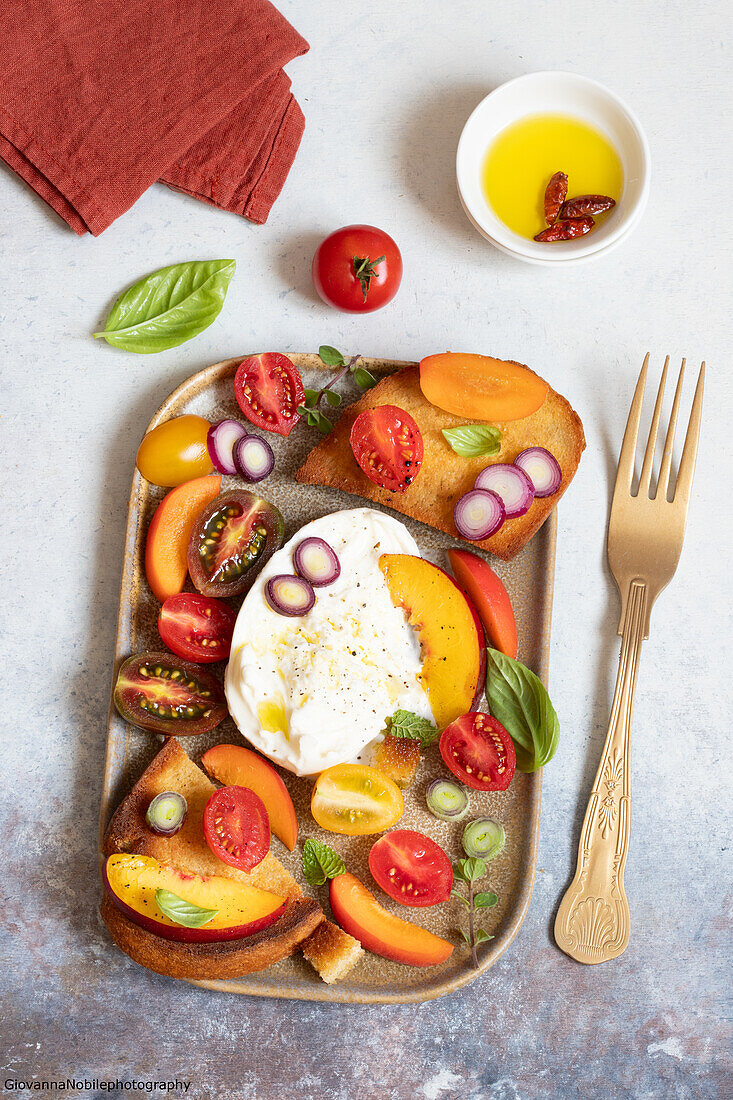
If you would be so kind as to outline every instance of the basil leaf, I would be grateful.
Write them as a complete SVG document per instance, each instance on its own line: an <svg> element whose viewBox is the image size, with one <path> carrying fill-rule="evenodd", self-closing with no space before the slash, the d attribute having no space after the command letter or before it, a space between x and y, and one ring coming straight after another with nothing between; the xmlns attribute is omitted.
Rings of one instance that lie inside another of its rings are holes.
<svg viewBox="0 0 733 1100"><path fill-rule="evenodd" d="M171 892L159 888L155 894L156 903L163 914L171 920L178 924L186 927L195 928L201 927L213 919L219 911L202 908L179 897Z"/></svg>
<svg viewBox="0 0 733 1100"><path fill-rule="evenodd" d="M474 900L474 904L476 908L491 908L498 904L498 896L493 892L481 892L475 895Z"/></svg>
<svg viewBox="0 0 733 1100"><path fill-rule="evenodd" d="M463 881L470 883L476 881L485 875L486 871L486 864L481 858L463 858L455 862L453 866L455 875Z"/></svg>
<svg viewBox="0 0 733 1100"><path fill-rule="evenodd" d="M442 429L442 433L454 452L463 457L494 456L501 450L501 432L498 427L482 424L458 426L454 428Z"/></svg>
<svg viewBox="0 0 733 1100"><path fill-rule="evenodd" d="M304 842L302 857L302 868L305 879L311 886L322 885L328 880L344 873L346 869L343 859L330 847L315 839L309 838Z"/></svg>
<svg viewBox="0 0 733 1100"><path fill-rule="evenodd" d="M406 710L397 710L387 722L389 734L395 737L407 738L419 740L423 748L437 740L439 734L436 726L427 719Z"/></svg>
<svg viewBox="0 0 733 1100"><path fill-rule="evenodd" d="M127 290L116 302L108 318L103 332L94 333L95 338L103 338L116 347L140 354L150 354L177 346L192 338L211 325L221 310L237 263L233 258L209 261L191 261L166 267L147 276Z"/></svg>
<svg viewBox="0 0 733 1100"><path fill-rule="evenodd" d="M531 772L548 763L555 753L559 738L559 722L546 688L535 674L519 662L490 647L487 651L488 659L486 693L490 712L505 728L512 738L516 749L517 767L523 772Z"/></svg>
<svg viewBox="0 0 733 1100"><path fill-rule="evenodd" d="M376 379L366 368L360 367L356 367L353 372L353 376L356 383L363 391L371 388L376 385Z"/></svg>
<svg viewBox="0 0 733 1100"><path fill-rule="evenodd" d="M485 930L481 928L477 928L475 931L475 943L478 944L488 941L494 938L493 935L488 934Z"/></svg>
<svg viewBox="0 0 733 1100"><path fill-rule="evenodd" d="M330 366L339 366L343 365L345 361L343 356L338 350L331 346L323 345L319 349L319 356L324 364Z"/></svg>
<svg viewBox="0 0 733 1100"><path fill-rule="evenodd" d="M325 390L324 392L327 403L332 407L336 408L336 407L340 406L342 399L340 394L333 390Z"/></svg>

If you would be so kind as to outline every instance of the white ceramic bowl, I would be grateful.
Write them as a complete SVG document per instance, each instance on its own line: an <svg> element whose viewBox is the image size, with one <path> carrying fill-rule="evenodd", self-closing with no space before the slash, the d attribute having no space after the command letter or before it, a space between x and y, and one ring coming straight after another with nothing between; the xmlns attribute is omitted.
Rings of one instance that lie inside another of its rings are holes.
<svg viewBox="0 0 733 1100"><path fill-rule="evenodd" d="M647 141L637 117L614 93L591 79L571 73L549 71L528 74L501 85L480 102L469 118L459 140L456 163L457 184L462 205L474 227L501 251L527 262L549 266L578 262L606 252L626 238L638 223L647 201L650 182L650 159ZM522 118L542 113L566 114L582 119L603 133L616 149L622 162L624 181L622 194L612 214L586 236L565 242L539 243L516 234L498 218L484 196L481 184L481 169L489 147L504 128Z"/></svg>

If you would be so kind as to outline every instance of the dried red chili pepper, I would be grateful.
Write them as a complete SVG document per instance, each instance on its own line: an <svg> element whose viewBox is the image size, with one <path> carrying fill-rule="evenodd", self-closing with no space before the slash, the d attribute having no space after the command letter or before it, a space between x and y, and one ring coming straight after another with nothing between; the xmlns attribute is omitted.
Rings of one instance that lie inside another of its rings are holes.
<svg viewBox="0 0 733 1100"><path fill-rule="evenodd" d="M615 200L608 196L593 194L575 197L563 203L559 218L574 218L602 213L615 206Z"/></svg>
<svg viewBox="0 0 733 1100"><path fill-rule="evenodd" d="M545 219L548 225L552 225L557 219L567 195L568 185L568 177L565 173L557 172L551 178L546 187L544 198L544 207Z"/></svg>
<svg viewBox="0 0 733 1100"><path fill-rule="evenodd" d="M584 235L592 229L595 223L593 218L589 216L578 218L566 219L555 223L535 236L534 240L540 242L552 242L569 240Z"/></svg>

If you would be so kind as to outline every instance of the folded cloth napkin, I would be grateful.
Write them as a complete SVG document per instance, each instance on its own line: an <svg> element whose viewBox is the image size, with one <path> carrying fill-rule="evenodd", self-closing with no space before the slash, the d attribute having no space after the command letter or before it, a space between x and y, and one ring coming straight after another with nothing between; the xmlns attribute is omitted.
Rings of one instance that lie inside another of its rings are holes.
<svg viewBox="0 0 733 1100"><path fill-rule="evenodd" d="M267 0L0 0L0 156L77 232L97 235L128 209L155 180L263 224L285 181L303 133L304 119L281 66L308 50L308 44Z"/></svg>

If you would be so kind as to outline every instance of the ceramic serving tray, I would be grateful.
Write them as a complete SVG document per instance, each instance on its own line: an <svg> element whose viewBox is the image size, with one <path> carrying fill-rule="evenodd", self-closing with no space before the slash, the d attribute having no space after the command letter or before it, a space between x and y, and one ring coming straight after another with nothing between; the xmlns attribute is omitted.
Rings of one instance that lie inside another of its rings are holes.
<svg viewBox="0 0 733 1100"><path fill-rule="evenodd" d="M482 924L494 938L479 947L480 968L474 969L459 933L467 912L460 902L450 901L434 907L407 910L388 899L372 882L366 859L374 837L341 837L318 829L309 812L312 782L282 773L299 815L299 842L292 854L274 837L273 852L301 883L301 843L310 835L337 847L350 870L372 888L385 906L457 944L453 954L443 965L422 969L391 962L366 952L345 980L326 986L300 954L242 979L195 983L231 993L347 1003L395 1003L428 1000L458 989L491 968L516 936L529 904L534 879L540 815L541 773L516 774L508 792L470 792L470 816L489 815L504 824L507 838L505 849L490 865L480 888L494 890L500 899L497 907L482 912ZM510 563L489 559L509 590L517 620L520 643L519 658L546 681L553 587L556 526L555 512L520 554ZM147 586L144 571L145 536L152 514L166 490L147 483L135 469L130 496L120 598L114 674L129 654L161 647L156 625L159 605ZM293 474L321 436L303 424L286 439L268 434L276 456L275 472L256 489L280 509L285 519L287 541L305 522L337 510L365 506L365 501L337 490L296 484ZM163 739L125 723L111 704L100 820L100 843L110 816L160 747ZM173 417L192 412L213 421L228 416L243 419L235 402L232 379L240 358L220 362L190 377L165 401L151 421L148 430ZM441 844L452 860L460 857L461 825L439 822L426 810L425 791L432 778L446 774L435 744L424 751L414 784L405 794L405 813L398 826L425 832ZM452 545L465 545L425 525L399 516L414 536L424 557L445 565L444 551ZM214 743L243 741L233 722L229 719L209 734L184 738L182 743L195 761ZM315 354L291 355L309 387L321 387L326 369ZM409 364L380 360L363 361L376 376L391 372ZM346 378L339 384L346 404L359 397ZM312 891L329 914L327 886ZM222 489L243 484L237 479L224 477Z"/></svg>

